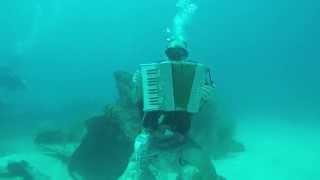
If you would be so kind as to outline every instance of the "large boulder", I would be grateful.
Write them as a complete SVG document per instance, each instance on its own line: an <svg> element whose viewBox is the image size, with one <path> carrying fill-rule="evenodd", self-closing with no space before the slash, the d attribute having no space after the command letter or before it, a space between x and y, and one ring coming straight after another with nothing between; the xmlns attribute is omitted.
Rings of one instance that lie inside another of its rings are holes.
<svg viewBox="0 0 320 180"><path fill-rule="evenodd" d="M244 146L234 139L236 129L236 125L230 112L227 111L220 99L217 92L214 92L214 94L203 107L200 112L193 118L190 135L198 143L214 157L215 159L223 157L229 153L244 151ZM115 74L115 78L119 95L119 101L117 102L118 106L121 111L115 112L114 115L122 127L128 127L123 129L126 134L130 134L134 136L130 139L134 139L137 134L127 132L133 129L137 129L141 128L141 122L139 114L141 113L141 108L134 103L135 95L133 89L134 86L132 82L133 74L122 71L117 71Z"/></svg>
<svg viewBox="0 0 320 180"><path fill-rule="evenodd" d="M133 74L123 71L118 71L114 74L119 95L118 99L114 104L106 106L105 114L101 116L95 117L87 121L87 132L83 139L81 144L73 154L69 163L69 169L73 177L79 176L89 180L103 180L101 179L116 180L122 173L126 167L133 150L133 141L142 129L141 114L141 107L137 106L135 99L135 93L133 90L134 86L132 82ZM207 103L199 114L194 117L190 136L206 150L211 153L214 158L220 158L231 152L237 152L245 150L243 145L234 140L235 124L231 116L220 107L220 103L214 98Z"/></svg>
<svg viewBox="0 0 320 180"><path fill-rule="evenodd" d="M7 180L57 180L55 179L72 180L68 173L65 165L59 161L53 158L37 153L22 153L24 154L16 153L18 154L13 154L5 156L0 158L0 179L3 180L9 179Z"/></svg>
<svg viewBox="0 0 320 180"><path fill-rule="evenodd" d="M129 158L132 152L132 142L124 133L117 122L113 121L112 117L104 116L98 116L100 117L95 117L87 121L87 132L82 141L80 145L73 154L70 160L69 165L69 170L73 177L81 176L83 178L87 180L116 180L123 172L128 164Z"/></svg>

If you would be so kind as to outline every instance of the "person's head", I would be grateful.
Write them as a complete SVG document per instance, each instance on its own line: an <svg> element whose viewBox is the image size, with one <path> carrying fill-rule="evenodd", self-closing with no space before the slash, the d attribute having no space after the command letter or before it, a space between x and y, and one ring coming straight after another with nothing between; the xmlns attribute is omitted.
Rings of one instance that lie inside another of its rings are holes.
<svg viewBox="0 0 320 180"><path fill-rule="evenodd" d="M187 46L185 42L171 41L165 52L166 54L166 55L170 61L177 61L177 62L186 60L188 58L189 54L188 49L187 51Z"/></svg>

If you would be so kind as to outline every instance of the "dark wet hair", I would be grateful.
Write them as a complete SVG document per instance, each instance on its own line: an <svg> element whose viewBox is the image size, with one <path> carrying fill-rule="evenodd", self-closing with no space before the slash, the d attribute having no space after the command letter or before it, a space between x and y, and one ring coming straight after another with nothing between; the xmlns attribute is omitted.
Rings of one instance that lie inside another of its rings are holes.
<svg viewBox="0 0 320 180"><path fill-rule="evenodd" d="M185 48L180 46L176 46L174 47L168 47L165 52L169 60L174 61L182 61L188 58L189 54L188 50Z"/></svg>

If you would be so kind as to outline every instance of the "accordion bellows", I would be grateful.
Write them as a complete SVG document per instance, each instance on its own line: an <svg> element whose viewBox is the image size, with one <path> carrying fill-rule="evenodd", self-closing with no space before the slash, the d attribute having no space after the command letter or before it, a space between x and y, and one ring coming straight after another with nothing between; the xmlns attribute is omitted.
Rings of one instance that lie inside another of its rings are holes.
<svg viewBox="0 0 320 180"><path fill-rule="evenodd" d="M145 112L156 111L183 111L191 113L196 113L199 111L201 100L201 88L206 84L208 76L209 70L206 66L200 64L188 62L172 62L168 61L160 63L142 64L141 68L144 110Z"/></svg>

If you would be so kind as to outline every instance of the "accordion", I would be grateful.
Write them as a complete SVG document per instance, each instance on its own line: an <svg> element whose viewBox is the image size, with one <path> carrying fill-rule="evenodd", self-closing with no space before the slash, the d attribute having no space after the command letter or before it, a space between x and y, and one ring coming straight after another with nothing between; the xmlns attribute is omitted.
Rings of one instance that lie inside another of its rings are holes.
<svg viewBox="0 0 320 180"><path fill-rule="evenodd" d="M191 113L195 113L199 112L201 101L201 88L205 85L212 82L210 75L210 70L205 66L201 64L194 63L188 62L174 62L166 61L160 63L144 64L140 65L142 78L143 100L143 107L145 112L156 111L183 111Z"/></svg>

